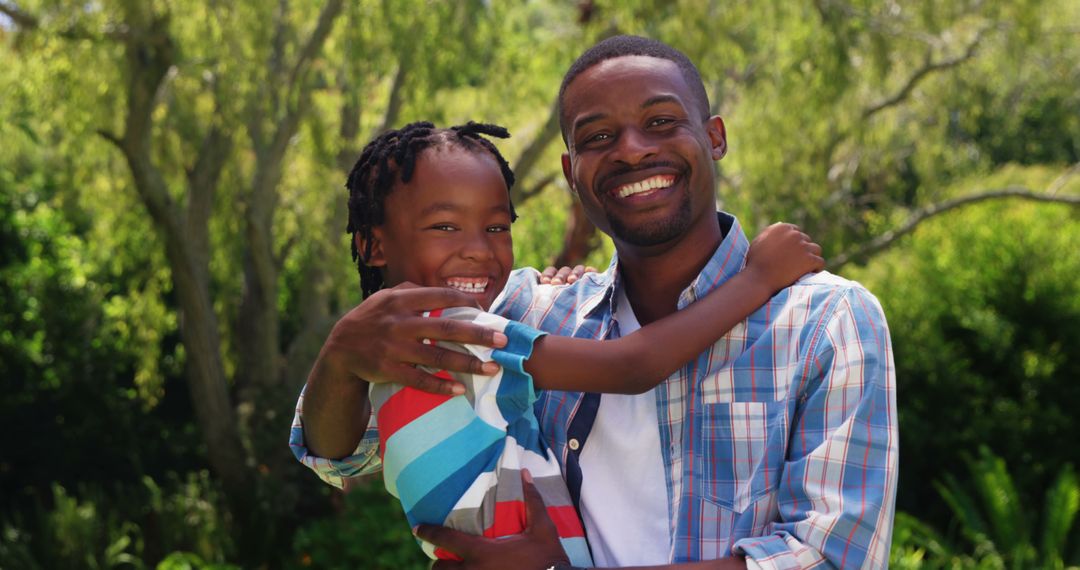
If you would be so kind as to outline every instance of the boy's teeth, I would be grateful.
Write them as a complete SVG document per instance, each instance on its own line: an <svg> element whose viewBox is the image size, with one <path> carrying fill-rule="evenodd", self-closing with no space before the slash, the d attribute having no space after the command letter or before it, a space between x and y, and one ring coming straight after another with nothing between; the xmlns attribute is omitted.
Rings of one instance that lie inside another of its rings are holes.
<svg viewBox="0 0 1080 570"><path fill-rule="evenodd" d="M483 293L486 289L489 280L486 278L453 278L447 280L447 285L452 288L468 293Z"/></svg>
<svg viewBox="0 0 1080 570"><path fill-rule="evenodd" d="M661 175L657 175L641 181L622 186L616 190L617 197L623 198L655 189L670 186L675 180L675 176Z"/></svg>

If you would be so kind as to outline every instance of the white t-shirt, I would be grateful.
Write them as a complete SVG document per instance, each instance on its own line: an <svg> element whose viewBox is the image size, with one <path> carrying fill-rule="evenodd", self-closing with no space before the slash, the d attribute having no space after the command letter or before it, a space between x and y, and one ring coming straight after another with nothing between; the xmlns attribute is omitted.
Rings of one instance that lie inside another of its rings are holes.
<svg viewBox="0 0 1080 570"><path fill-rule="evenodd" d="M593 425L579 456L582 479L580 494L580 508L594 563L598 567L615 567L669 563L671 548L666 485L661 451L654 389L639 395L602 394ZM615 317L619 324L620 334L624 336L641 328L621 287Z"/></svg>

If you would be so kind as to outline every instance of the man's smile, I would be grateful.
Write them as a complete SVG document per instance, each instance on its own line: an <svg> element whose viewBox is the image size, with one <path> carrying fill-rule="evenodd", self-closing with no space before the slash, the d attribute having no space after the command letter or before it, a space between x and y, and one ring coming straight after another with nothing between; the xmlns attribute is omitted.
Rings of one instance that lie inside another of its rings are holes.
<svg viewBox="0 0 1080 570"><path fill-rule="evenodd" d="M675 175L655 175L640 181L627 183L616 187L612 192L616 197L625 199L631 196L653 194L656 190L667 188L673 185L676 179Z"/></svg>

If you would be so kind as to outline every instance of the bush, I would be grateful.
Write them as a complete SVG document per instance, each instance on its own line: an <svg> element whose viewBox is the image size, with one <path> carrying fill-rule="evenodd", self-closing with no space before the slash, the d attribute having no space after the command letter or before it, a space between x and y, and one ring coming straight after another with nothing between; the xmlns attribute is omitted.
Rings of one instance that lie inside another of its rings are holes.
<svg viewBox="0 0 1080 570"><path fill-rule="evenodd" d="M294 538L294 555L288 566L293 568L346 569L364 568L374 570L421 570L429 567L430 561L421 550L412 534L399 502L385 491L380 476L359 484L344 496L344 509L338 516L313 522L299 529Z"/></svg>
<svg viewBox="0 0 1080 570"><path fill-rule="evenodd" d="M1080 401L1080 318L1080 265L1080 229L1075 208L1003 200L970 207L927 222L910 237L863 269L844 272L866 283L881 301L892 330L897 376L897 392L901 438L899 507L942 526L950 516L929 483L965 469L962 455L987 444L1011 465L1023 504L1037 503L1057 472L1076 456L1074 446L1061 443L1080 440L1080 423L1075 416L1075 403ZM1039 189L1053 177L1037 170L1008 169L997 176L971 186L975 188L999 188L1013 183Z"/></svg>

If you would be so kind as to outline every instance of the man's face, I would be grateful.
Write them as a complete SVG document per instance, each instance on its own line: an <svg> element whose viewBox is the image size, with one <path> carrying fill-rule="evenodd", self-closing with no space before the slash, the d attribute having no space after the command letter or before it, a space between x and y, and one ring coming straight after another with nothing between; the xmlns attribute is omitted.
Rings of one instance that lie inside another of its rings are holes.
<svg viewBox="0 0 1080 570"><path fill-rule="evenodd" d="M564 175L579 197L590 220L614 239L619 247L649 248L679 241L699 224L716 223L714 178L711 162L722 157L726 149L724 126L720 117L702 118L706 115L674 61L646 56L625 56L604 61L579 74L568 86L562 98L568 151L563 157Z"/></svg>

